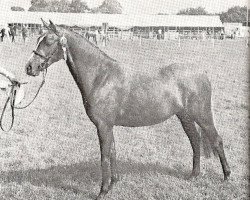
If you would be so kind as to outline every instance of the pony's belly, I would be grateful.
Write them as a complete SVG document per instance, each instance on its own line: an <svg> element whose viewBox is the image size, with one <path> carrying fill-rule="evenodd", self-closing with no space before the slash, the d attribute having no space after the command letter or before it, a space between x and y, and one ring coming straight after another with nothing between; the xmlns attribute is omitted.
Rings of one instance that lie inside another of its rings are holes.
<svg viewBox="0 0 250 200"><path fill-rule="evenodd" d="M169 117L163 118L159 118L155 119L153 118L149 118L139 119L135 117L128 117L120 119L118 119L115 125L119 126L130 127L136 127L149 126L153 125L158 124L165 121L170 117L171 117L170 115Z"/></svg>
<svg viewBox="0 0 250 200"><path fill-rule="evenodd" d="M135 127L144 126L148 126L160 123L167 120L169 118L178 112L179 109L177 108L173 105L172 105L167 108L166 107L151 109L153 108L136 109L124 111L123 109L120 110L120 114L117 118L116 123L116 125L120 126Z"/></svg>

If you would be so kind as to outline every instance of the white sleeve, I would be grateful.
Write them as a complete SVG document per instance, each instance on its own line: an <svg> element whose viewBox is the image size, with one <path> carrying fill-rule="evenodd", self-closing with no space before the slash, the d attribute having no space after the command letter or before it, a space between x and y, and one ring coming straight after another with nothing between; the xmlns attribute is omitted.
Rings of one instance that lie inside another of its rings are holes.
<svg viewBox="0 0 250 200"><path fill-rule="evenodd" d="M15 78L14 74L1 67L0 68L0 74L1 74L6 77L11 79L15 79Z"/></svg>

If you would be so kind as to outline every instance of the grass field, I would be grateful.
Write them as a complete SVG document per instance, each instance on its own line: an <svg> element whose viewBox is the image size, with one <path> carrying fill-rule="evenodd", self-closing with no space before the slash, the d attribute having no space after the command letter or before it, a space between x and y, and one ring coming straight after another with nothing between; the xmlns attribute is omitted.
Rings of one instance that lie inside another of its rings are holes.
<svg viewBox="0 0 250 200"><path fill-rule="evenodd" d="M202 171L201 176L194 180L187 180L192 168L192 150L189 142L176 116L163 123L151 127L135 128L115 127L114 132L117 150L118 168L121 175L121 179L105 199L116 200L154 200L177 199L234 199L241 200L249 198L248 144L249 118L248 111L249 71L249 51L243 40L236 40L216 41L214 48L210 41L203 42L193 41L182 41L181 48L176 41L151 41L143 40L141 47L138 41L113 40L107 47L101 47L104 51L117 60L133 64L135 70L145 70L151 73L161 66L170 64L174 62L191 62L199 64L199 68L194 70L206 69L213 84L213 108L215 121L217 129L224 141L224 147L232 172L229 182L223 182L223 175L218 158L206 159L202 157ZM100 157L98 140L95 128L86 115L79 92L64 62L60 61L49 68L46 83L35 102L28 109L16 111L16 121L13 129L8 133L0 132L0 200L6 200L90 200L95 198L99 191L100 179ZM28 41L25 45L20 42L16 44L0 43L0 65L15 73L19 79L30 81L26 88L26 99L24 104L32 98L41 81L41 77L37 78L27 77L24 72L24 66L35 46L35 38ZM1 94L1 109L4 103L5 96Z"/></svg>

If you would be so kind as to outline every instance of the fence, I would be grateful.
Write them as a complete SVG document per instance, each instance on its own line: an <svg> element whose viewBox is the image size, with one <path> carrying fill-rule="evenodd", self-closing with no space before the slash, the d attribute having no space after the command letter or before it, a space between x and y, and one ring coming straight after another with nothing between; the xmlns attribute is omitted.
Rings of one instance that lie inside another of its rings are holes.
<svg viewBox="0 0 250 200"><path fill-rule="evenodd" d="M224 39L228 38L235 39L235 35L225 35L222 27L212 28L188 28L188 29L177 27L133 27L126 30L123 30L116 27L109 27L107 31L107 36L108 34L109 39L135 40L139 40L139 44L142 45L142 40L148 39L155 40L174 40L178 41L178 45L181 46L181 40L211 40L211 43L214 45L215 40ZM103 27L92 26L90 27L65 27L84 36L87 31L101 30ZM31 36L39 34L40 30L43 27L39 24L29 24L25 25L28 30L28 36ZM17 37L21 35L21 30L24 25L22 24L14 23L8 25L15 25L17 28L16 33ZM248 46L248 36L246 36L246 43ZM162 32L160 35L158 32L161 28Z"/></svg>

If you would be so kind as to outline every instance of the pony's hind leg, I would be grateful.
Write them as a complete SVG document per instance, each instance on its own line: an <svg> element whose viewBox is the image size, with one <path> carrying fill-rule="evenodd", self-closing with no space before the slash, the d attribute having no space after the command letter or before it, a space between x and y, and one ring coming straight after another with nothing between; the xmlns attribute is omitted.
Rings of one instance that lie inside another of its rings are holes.
<svg viewBox="0 0 250 200"><path fill-rule="evenodd" d="M216 129L214 125L212 110L211 105L211 90L212 90L210 82L209 82L207 78L207 81L203 80L203 82L199 80L200 87L197 88L201 88L200 89L196 96L194 94L189 100L189 106L187 107L188 111L196 123L201 127L202 131L201 133L203 138L207 140L201 141L206 143L203 144L204 150L208 150L208 148L218 155L221 163L224 175L224 179L227 180L230 175L231 172L225 156L222 139L218 134ZM207 149L204 148L206 147Z"/></svg>
<svg viewBox="0 0 250 200"><path fill-rule="evenodd" d="M182 126L190 141L193 151L193 169L190 178L192 178L197 177L200 173L200 136L195 126L194 120L193 120L189 117L187 113L180 113L182 114L177 114L177 116L181 122Z"/></svg>
<svg viewBox="0 0 250 200"><path fill-rule="evenodd" d="M222 138L219 136L217 131L214 125L213 117L211 107L211 102L206 99L204 99L204 101L198 105L193 113L194 118L196 123L200 126L202 130L201 134L204 134L204 137L208 138L207 141L211 144L207 146L211 146L212 149L214 153L218 154L222 167L224 175L224 179L227 180L229 177L231 172L225 156ZM204 146L205 146L207 145L205 143Z"/></svg>
<svg viewBox="0 0 250 200"><path fill-rule="evenodd" d="M222 167L224 175L224 180L226 180L229 178L230 174L231 173L230 168L226 159L224 151L222 138L219 136L217 131L214 125L211 114L207 114L207 116L205 116L209 119L203 120L197 120L198 125L200 126L202 130L202 134L206 134L205 138L206 137L208 137L208 139L211 145L213 152L217 153L219 157Z"/></svg>

